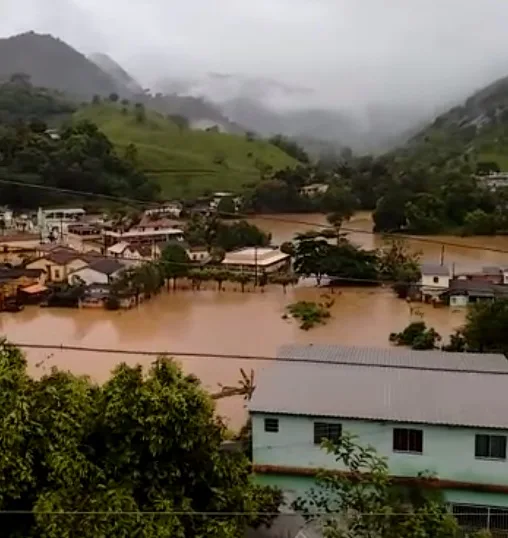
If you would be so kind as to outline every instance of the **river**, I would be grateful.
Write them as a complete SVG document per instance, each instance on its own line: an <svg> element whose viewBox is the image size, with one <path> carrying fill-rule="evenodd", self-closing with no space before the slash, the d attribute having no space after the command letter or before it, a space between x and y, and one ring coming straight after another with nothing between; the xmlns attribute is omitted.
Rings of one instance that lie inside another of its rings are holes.
<svg viewBox="0 0 508 538"><path fill-rule="evenodd" d="M350 288L335 292L330 322L306 332L299 329L295 321L282 319L286 305L297 300L318 298L322 291L307 287L289 288L285 295L280 287L269 287L266 292L214 291L211 284L210 289L199 291L184 290L166 293L130 311L113 312L89 310L48 309L31 307L17 314L0 313L0 332L16 343L40 343L168 352L187 352L274 356L278 346L287 343L340 343L350 345L387 347L389 333L403 329L410 321L423 319L445 337L464 321L464 311L422 305L412 313L406 302L395 298L390 290ZM103 381L118 362L150 364L154 357L59 350L55 351L27 350L30 373L37 375L46 372L52 366L68 369L78 374L86 374L96 381ZM442 236L431 240L453 243L458 246L445 247L445 263L456 264L457 269L474 269L487 265L504 264L508 265L508 237L459 238ZM258 370L269 366L268 362L200 357L179 359L186 371L196 373L208 390L218 390L218 384L237 384L240 368ZM271 231L275 244L291 239L294 234L327 222L322 215L277 215L277 219L294 220L310 224L298 224L272 220L262 217L252 219L259 227ZM369 233L371 222L368 214L358 214L346 227L357 230L349 236L352 241L366 248L376 248L382 245L382 239ZM218 401L218 411L228 419L232 427L238 427L246 417L241 398L234 397ZM422 252L423 260L438 262L441 254L441 245L415 239L410 241L411 248ZM478 250L477 247L503 250L507 253Z"/></svg>

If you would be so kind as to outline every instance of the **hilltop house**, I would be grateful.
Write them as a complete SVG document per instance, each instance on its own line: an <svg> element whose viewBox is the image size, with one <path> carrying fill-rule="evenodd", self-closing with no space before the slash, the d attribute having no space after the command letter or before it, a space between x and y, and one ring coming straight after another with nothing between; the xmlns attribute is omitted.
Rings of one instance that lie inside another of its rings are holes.
<svg viewBox="0 0 508 538"><path fill-rule="evenodd" d="M423 263L420 267L421 279L420 277L419 285L422 298L425 302L438 301L442 293L446 291L450 287L451 274L448 266L430 263Z"/></svg>
<svg viewBox="0 0 508 538"><path fill-rule="evenodd" d="M45 274L45 280L49 282L63 282L67 281L68 275L72 272L88 265L89 261L89 256L67 247L58 246L49 250L40 257L26 264L26 269L41 269Z"/></svg>
<svg viewBox="0 0 508 538"><path fill-rule="evenodd" d="M501 354L454 353L392 349L381 350L320 345L283 346L277 356L294 361L276 363L260 373L249 408L252 425L253 468L259 483L281 486L288 501L305 494L314 483L314 474L321 468L340 473L344 467L319 447L324 438L339 439L343 431L356 435L360 444L373 446L387 461L394 483L426 485L441 490L447 503L461 522L461 513L478 513L477 523L483 527L508 529L508 512L508 462L507 457L508 409L508 360ZM418 475L429 471L437 478L423 483Z"/></svg>

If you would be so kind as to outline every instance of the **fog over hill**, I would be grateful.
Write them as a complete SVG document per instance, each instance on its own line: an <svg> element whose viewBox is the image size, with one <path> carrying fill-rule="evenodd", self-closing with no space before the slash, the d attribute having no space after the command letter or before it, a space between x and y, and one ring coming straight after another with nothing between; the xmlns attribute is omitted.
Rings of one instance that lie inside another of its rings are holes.
<svg viewBox="0 0 508 538"><path fill-rule="evenodd" d="M1 37L32 30L57 36L86 55L99 52L107 55L144 88L161 89L179 95L202 97L218 106L229 119L265 133L281 130L289 134L315 136L362 148L383 146L444 111L450 103L463 101L472 92L508 74L508 35L504 27L508 16L508 4L502 0L449 0L442 2L423 0L363 0L318 0L311 2L304 0L226 0L219 2L191 0L176 5L162 0L123 2L119 0L55 0L43 3L38 0L2 0Z"/></svg>

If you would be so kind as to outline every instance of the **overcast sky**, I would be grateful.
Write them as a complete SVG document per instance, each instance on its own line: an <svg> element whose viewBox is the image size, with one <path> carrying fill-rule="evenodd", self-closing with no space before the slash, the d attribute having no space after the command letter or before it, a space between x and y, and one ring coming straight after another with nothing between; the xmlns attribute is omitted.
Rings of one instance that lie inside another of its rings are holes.
<svg viewBox="0 0 508 538"><path fill-rule="evenodd" d="M291 83L313 87L323 104L336 103L354 105L376 102L436 105L468 92L494 79L508 74L508 0L128 0L0 0L0 34L4 36L32 29L55 34L83 52L106 52L141 78L144 85L151 85L155 79L188 72L231 72L267 76Z"/></svg>

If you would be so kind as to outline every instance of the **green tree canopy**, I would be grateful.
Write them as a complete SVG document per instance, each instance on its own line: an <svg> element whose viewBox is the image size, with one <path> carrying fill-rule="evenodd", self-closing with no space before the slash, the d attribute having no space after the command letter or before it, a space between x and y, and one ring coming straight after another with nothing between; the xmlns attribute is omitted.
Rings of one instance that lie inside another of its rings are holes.
<svg viewBox="0 0 508 538"><path fill-rule="evenodd" d="M105 385L97 386L88 379L53 369L39 380L30 379L26 371L26 360L18 349L4 342L0 349L0 510L20 512L2 516L2 536L9 538L33 537L52 538L140 537L182 538L193 537L236 538L242 535L246 526L260 524L271 519L262 513L277 511L281 494L275 490L255 486L249 481L250 466L243 454L221 451L226 432L224 425L215 417L212 401L193 376L186 376L174 362L165 358L158 359L145 376L140 366L119 365ZM239 514L234 516L202 517L205 512L223 512Z"/></svg>

